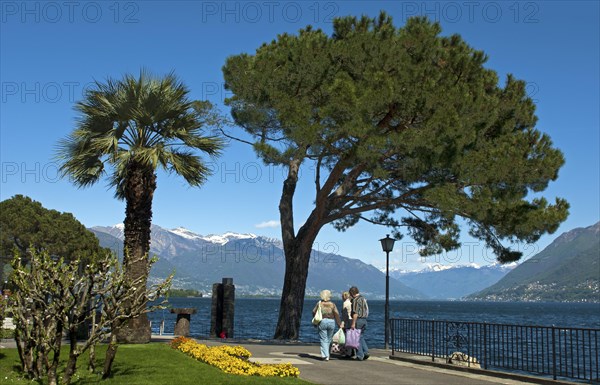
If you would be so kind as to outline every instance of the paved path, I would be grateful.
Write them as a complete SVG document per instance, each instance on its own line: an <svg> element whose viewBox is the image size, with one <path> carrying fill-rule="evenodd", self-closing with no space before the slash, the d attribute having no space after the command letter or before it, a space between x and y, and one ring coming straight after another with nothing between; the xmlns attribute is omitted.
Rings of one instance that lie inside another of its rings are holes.
<svg viewBox="0 0 600 385"><path fill-rule="evenodd" d="M360 361L338 358L332 355L330 361L321 361L319 345L289 344L273 344L242 342L225 342L226 344L241 345L248 349L251 353L254 361L265 363L278 363L289 362L300 369L300 378L316 384L327 385L341 384L350 385L444 385L507 384L514 385L527 383L520 380L505 379L438 368L389 359L389 352L381 349L370 349L371 356L368 360ZM224 342L209 340L198 341L211 346L221 344Z"/></svg>

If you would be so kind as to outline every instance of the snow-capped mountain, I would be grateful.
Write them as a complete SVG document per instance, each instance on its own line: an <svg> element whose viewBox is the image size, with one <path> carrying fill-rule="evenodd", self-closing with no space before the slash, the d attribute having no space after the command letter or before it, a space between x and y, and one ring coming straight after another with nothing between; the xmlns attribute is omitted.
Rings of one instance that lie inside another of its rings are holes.
<svg viewBox="0 0 600 385"><path fill-rule="evenodd" d="M411 270L408 270L390 267L390 275L400 276L406 274L417 274L435 272L439 272L452 269L463 268L484 269L492 267L507 272L515 268L519 264L516 262L507 264L501 265L497 263L492 264L483 266L476 263L472 263L461 265L451 264L453 265L445 265L437 263L426 263L423 268ZM385 272L385 266L379 269L383 272Z"/></svg>
<svg viewBox="0 0 600 385"><path fill-rule="evenodd" d="M270 243L274 241L266 237L261 237L254 234L242 234L233 232L229 232L219 235L212 234L205 236L196 233L183 227L179 227L172 229L165 229L159 226L152 225L151 230L151 252L165 258L169 261L176 257L183 252L189 252L201 249L211 249L216 245L223 246L234 240L256 240L259 244L265 242ZM124 224L117 224L112 226L97 226L90 229L95 232L99 232L108 234L122 241L124 238Z"/></svg>
<svg viewBox="0 0 600 385"><path fill-rule="evenodd" d="M199 239L203 238L199 235L183 227L179 227L174 229L168 230L169 231L177 235L187 239Z"/></svg>
<svg viewBox="0 0 600 385"><path fill-rule="evenodd" d="M488 287L496 283L509 272L517 266L517 263L513 263L504 265L496 264L481 266L475 263L471 263L466 265L455 265L427 264L422 270L410 271L396 270L390 271L390 276L434 299L459 299Z"/></svg>
<svg viewBox="0 0 600 385"><path fill-rule="evenodd" d="M151 252L160 258L151 273L151 277L161 278L175 270L174 286L182 288L189 288L207 292L212 291L212 284L220 282L223 277L233 277L237 292L244 294L280 295L283 284L285 264L282 241L253 234L245 234L230 232L222 234L202 235L181 227L168 230L152 224L151 231ZM383 298L385 294L385 275L376 268L359 260L313 250L309 270L306 295L316 295L325 288L339 292L346 290L353 285L357 285L365 295L374 298ZM117 225L106 227L97 226L91 229L99 239L102 246L111 248L122 254L123 225ZM419 299L426 297L392 278L390 282L390 298Z"/></svg>
<svg viewBox="0 0 600 385"><path fill-rule="evenodd" d="M246 234L241 234L233 232L227 232L221 235L217 235L213 234L205 236L200 235L182 227L166 230L174 234L190 240L203 240L211 243L215 243L223 245L228 243L230 240L235 239L239 240L242 239L253 239L258 238L258 236L250 233Z"/></svg>

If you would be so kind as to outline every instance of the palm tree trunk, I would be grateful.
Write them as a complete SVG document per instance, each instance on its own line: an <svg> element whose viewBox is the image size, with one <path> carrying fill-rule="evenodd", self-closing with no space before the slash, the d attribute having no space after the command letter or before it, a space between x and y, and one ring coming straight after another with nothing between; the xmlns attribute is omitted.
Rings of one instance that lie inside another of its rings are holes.
<svg viewBox="0 0 600 385"><path fill-rule="evenodd" d="M126 201L126 217L124 223L124 248L125 252L124 261L125 272L130 280L135 283L132 289L137 291L141 297L146 295L148 256L150 245L153 194L156 188L156 176L151 168L145 167L133 161L128 168L128 174L124 189ZM149 322L145 313L126 322L119 330L119 342L128 343L146 343L150 342L151 332Z"/></svg>

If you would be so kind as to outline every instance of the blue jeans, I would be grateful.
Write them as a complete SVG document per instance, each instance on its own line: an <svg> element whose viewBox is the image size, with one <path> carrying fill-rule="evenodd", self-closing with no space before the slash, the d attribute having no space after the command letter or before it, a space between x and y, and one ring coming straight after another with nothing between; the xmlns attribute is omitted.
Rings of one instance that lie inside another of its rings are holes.
<svg viewBox="0 0 600 385"><path fill-rule="evenodd" d="M335 321L332 319L325 318L319 323L318 328L320 340L321 357L326 358L330 357L330 348L335 327Z"/></svg>
<svg viewBox="0 0 600 385"><path fill-rule="evenodd" d="M365 334L367 327L367 320L365 319L360 318L356 320L356 327L357 329L361 329L360 339L359 340L359 344L356 355L359 360L363 360L365 356L365 355L369 355L368 348L368 347L365 340Z"/></svg>

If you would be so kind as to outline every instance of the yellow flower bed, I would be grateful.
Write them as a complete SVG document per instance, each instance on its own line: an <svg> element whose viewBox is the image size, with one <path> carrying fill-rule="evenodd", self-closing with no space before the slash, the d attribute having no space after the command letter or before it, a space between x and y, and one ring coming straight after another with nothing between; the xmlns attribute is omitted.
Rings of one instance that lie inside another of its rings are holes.
<svg viewBox="0 0 600 385"><path fill-rule="evenodd" d="M247 359L251 357L251 353L243 347L239 346L230 346L226 345L211 347L198 343L191 339L183 337L175 338L171 343L172 347L181 351L200 361L216 367L225 372L240 375L295 377L299 376L299 369L293 366L289 363L281 364L260 364L251 362Z"/></svg>

